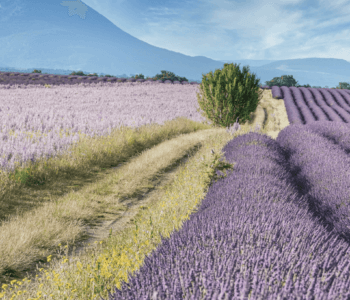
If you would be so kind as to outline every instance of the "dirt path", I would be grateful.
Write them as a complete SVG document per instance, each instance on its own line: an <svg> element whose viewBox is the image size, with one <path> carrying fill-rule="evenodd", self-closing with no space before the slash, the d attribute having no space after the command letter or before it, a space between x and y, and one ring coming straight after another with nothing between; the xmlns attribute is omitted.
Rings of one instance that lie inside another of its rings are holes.
<svg viewBox="0 0 350 300"><path fill-rule="evenodd" d="M98 242L108 238L112 229L112 236L128 227L135 227L133 221L136 215L142 210L141 206L146 206L159 201L162 197L164 193L160 188L173 182L177 171L180 165L171 170L162 174L162 178L155 183L155 187L148 192L136 197L129 198L124 200L125 208L125 212L117 212L113 214L109 213L104 213L102 218L105 219L98 222L97 221L95 226L88 225L84 226L88 237L83 241L78 242L75 244L76 248L73 257L85 251L85 250L94 248L94 241ZM189 157L184 157L179 163L186 163ZM69 255L73 253L70 251ZM117 167L113 169L119 168Z"/></svg>
<svg viewBox="0 0 350 300"><path fill-rule="evenodd" d="M75 255L82 252L83 250L93 248L93 242L107 239L112 228L112 234L119 232L125 228L130 226L134 227L133 219L138 213L140 209L140 206L156 202L162 197L162 193L159 189L160 186L163 186L168 184L174 180L176 171L180 167L174 167L171 171L164 173L162 178L151 191L137 198L132 198L125 201L125 211L113 214L106 213L103 215L104 219L94 226L85 225L88 238L83 242L78 242L76 245ZM283 100L279 99L274 99L270 90L265 89L264 91L263 98L260 103L256 112L253 116L252 123L255 119L261 122L262 126L267 126L271 129L267 134L276 140L279 131L289 125L288 119ZM186 157L180 161L185 163L189 159ZM135 202L140 203L135 206ZM119 166L114 168L115 169L120 167ZM90 246L84 246L90 244Z"/></svg>

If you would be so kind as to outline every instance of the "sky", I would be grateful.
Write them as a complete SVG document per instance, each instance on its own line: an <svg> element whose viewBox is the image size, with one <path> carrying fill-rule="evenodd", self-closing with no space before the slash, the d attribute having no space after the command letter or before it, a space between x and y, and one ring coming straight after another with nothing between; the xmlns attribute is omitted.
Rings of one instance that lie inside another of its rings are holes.
<svg viewBox="0 0 350 300"><path fill-rule="evenodd" d="M319 1L285 0L176 0L164 0L160 1L148 0L83 0L82 2L91 7L121 29L131 35L154 46L192 56L203 56L216 60L238 60L242 59L263 60L280 60L315 57L320 58L336 58L350 61L350 0L323 0Z"/></svg>

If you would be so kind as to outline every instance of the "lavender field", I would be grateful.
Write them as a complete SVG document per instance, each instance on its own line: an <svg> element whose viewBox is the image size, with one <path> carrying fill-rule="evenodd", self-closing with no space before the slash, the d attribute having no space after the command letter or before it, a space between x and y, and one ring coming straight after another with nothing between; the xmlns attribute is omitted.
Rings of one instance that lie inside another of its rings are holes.
<svg viewBox="0 0 350 300"><path fill-rule="evenodd" d="M80 84L101 83L132 82L142 82L147 81L152 82L154 81L159 83L162 82L166 83L183 84L197 84L197 82L179 81L161 80L157 80L150 78L149 79L119 78L111 76L107 76L99 77L93 74L89 75L82 76L76 75L58 75L35 73L6 72L0 72L0 85L2 85L10 87L14 85L21 85L25 86L30 85L42 85L46 86L57 85L75 85Z"/></svg>
<svg viewBox="0 0 350 300"><path fill-rule="evenodd" d="M227 177L212 185L197 212L192 214L181 229L168 238L163 238L160 246L149 256L145 258L144 265L122 285L122 290L116 289L108 299L350 299L349 286L349 193L350 183L348 171L350 164L348 155L350 138L348 124L316 122L306 126L292 125L281 132L276 141L256 133L250 133L230 141L224 148L226 159L231 163L236 162L234 169ZM344 138L342 142L334 143L340 135Z"/></svg>
<svg viewBox="0 0 350 300"><path fill-rule="evenodd" d="M18 85L0 85L0 99L6 99L6 105L1 108L2 114L1 123L3 135L3 141L7 141L2 150L2 168L14 170L15 161L25 162L29 160L35 161L35 158L44 155L49 156L56 154L67 146L80 140L78 132L90 137L105 135L121 125L132 127L137 127L151 123L164 124L164 121L187 115L197 115L193 120L205 120L196 110L196 91L198 91L198 85L176 86L167 87L166 84L151 82L141 83L129 83L100 83L79 87L75 85L65 85L65 89L56 85L49 88L39 85L22 86ZM15 131L22 139L12 139L6 132ZM34 131L38 136L38 140L26 138L28 132L32 136ZM68 136L62 137L57 133L63 131L67 132ZM134 94L130 94L130 87L133 87ZM167 94L170 88L172 95ZM38 102L41 107L38 111Z"/></svg>
<svg viewBox="0 0 350 300"><path fill-rule="evenodd" d="M272 94L275 99L283 99L284 101L290 124L307 124L314 121L335 121L349 123L350 121L349 111L350 95L350 90L346 89L313 88L299 87L301 88L281 86L283 87L273 86L272 89Z"/></svg>
<svg viewBox="0 0 350 300"><path fill-rule="evenodd" d="M5 244L0 245L0 268L3 284L0 299L350 299L349 285L350 203L350 158L350 90L296 87L271 87L272 97L265 93L259 107L264 121L259 129L260 116L245 124L236 124L231 128L213 127L200 112L197 100L199 85L181 85L150 82L123 83L55 86L13 86L0 89L2 138L3 142L2 157L0 234ZM46 276L36 279L34 265L55 252L64 242L76 245L86 234L88 225L98 225L97 218L114 221L125 217L124 212L130 213L108 238L101 240L100 248L80 256L70 253L44 267ZM286 125L281 126L268 108L281 100L286 110L279 115L289 119ZM269 135L268 122L275 122L280 130L276 139ZM32 274L32 282L25 281L15 287L9 280L23 279L26 271Z"/></svg>

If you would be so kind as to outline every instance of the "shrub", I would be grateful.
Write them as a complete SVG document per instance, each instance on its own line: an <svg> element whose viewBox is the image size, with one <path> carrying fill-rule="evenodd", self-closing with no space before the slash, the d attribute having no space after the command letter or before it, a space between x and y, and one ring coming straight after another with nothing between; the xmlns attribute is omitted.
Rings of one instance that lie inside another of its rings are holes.
<svg viewBox="0 0 350 300"><path fill-rule="evenodd" d="M70 74L68 75L72 75L85 76L87 75L82 72L83 71L74 72L74 71Z"/></svg>
<svg viewBox="0 0 350 300"><path fill-rule="evenodd" d="M350 90L350 84L345 82L339 82L339 86L338 86L335 88L342 89L346 89Z"/></svg>
<svg viewBox="0 0 350 300"><path fill-rule="evenodd" d="M145 79L143 74L138 74L140 75L133 76L130 78L141 79Z"/></svg>
<svg viewBox="0 0 350 300"><path fill-rule="evenodd" d="M152 79L156 80L160 80L159 79L163 81L167 80L171 80L172 82L177 81L181 82L186 81L188 81L188 79L184 77L180 77L171 72L168 72L164 70L161 71L162 74L158 74Z"/></svg>
<svg viewBox="0 0 350 300"><path fill-rule="evenodd" d="M146 79L160 80L161 80L164 82L165 80L169 80L173 82L176 81L182 82L184 81L188 81L188 79L184 77L180 77L171 72L168 72L164 70L161 71L162 74L158 74L154 77L153 78L147 77ZM139 75L132 76L131 78L140 79L145 79L143 74L139 74Z"/></svg>
<svg viewBox="0 0 350 300"><path fill-rule="evenodd" d="M243 124L248 120L250 120L250 113L255 111L259 101L262 97L263 91L260 90L259 85L259 79L255 80L255 75L250 76L249 72L249 67L244 67L241 73L239 66L231 64L224 64L223 70L217 69L214 73L214 77L212 72L204 75L200 85L200 89L202 93L201 97L197 92L197 97L200 107L204 111L203 115L213 122L214 126L230 127L239 117L241 125Z"/></svg>
<svg viewBox="0 0 350 300"><path fill-rule="evenodd" d="M271 81L267 81L265 82L267 86L280 86L278 87L285 86L289 87L293 86L297 86L298 84L298 83L293 77L293 75L282 75L281 78L277 77L274 77Z"/></svg>

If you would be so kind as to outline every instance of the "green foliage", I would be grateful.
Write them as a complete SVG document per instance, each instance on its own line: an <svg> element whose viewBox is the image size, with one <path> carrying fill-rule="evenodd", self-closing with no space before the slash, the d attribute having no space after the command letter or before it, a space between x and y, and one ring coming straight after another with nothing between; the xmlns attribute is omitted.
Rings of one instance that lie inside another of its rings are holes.
<svg viewBox="0 0 350 300"><path fill-rule="evenodd" d="M350 84L345 82L339 82L339 86L335 87L338 89L346 89L350 90Z"/></svg>
<svg viewBox="0 0 350 300"><path fill-rule="evenodd" d="M171 72L169 72L162 70L161 73L163 74L158 74L153 78L156 80L160 80L164 81L167 80L171 80L172 82L176 81L180 81L180 82L184 81L188 81L188 79L184 77L180 77Z"/></svg>
<svg viewBox="0 0 350 300"><path fill-rule="evenodd" d="M74 72L74 71L70 74L68 75L72 75L85 76L87 75L82 72L83 71Z"/></svg>
<svg viewBox="0 0 350 300"><path fill-rule="evenodd" d="M41 73L43 71L39 70L33 69L35 70L31 72L34 73Z"/></svg>
<svg viewBox="0 0 350 300"><path fill-rule="evenodd" d="M296 80L293 77L293 75L283 75L280 77L274 77L271 81L267 81L264 83L268 86L277 86L282 87L280 86L293 87L291 86L300 87L304 87L308 88L311 87L309 84L303 85L298 85ZM350 91L350 84L349 84L345 82L340 82L338 87L334 88L331 89L349 89ZM323 88L320 86L312 86L313 89L314 88ZM328 88L328 86L324 87L327 88Z"/></svg>
<svg viewBox="0 0 350 300"><path fill-rule="evenodd" d="M249 72L249 67L243 67L242 73L237 65L238 64L224 64L223 70L218 69L213 73L211 72L203 76L202 82L200 88L202 95L197 93L197 98L201 109L204 111L203 116L212 121L214 126L230 127L239 118L242 125L248 120L250 120L250 113L255 111L259 102L262 97L262 92L259 87L259 79L256 79L254 74L250 76Z"/></svg>
<svg viewBox="0 0 350 300"><path fill-rule="evenodd" d="M138 79L145 79L143 74L139 74L139 75L132 76L131 78Z"/></svg>
<svg viewBox="0 0 350 300"><path fill-rule="evenodd" d="M16 181L26 185L26 186L37 185L42 185L45 183L45 179L41 178L40 179L34 178L31 174L31 169L29 168L27 168L21 171L15 170L15 174L9 176L11 177L8 177L16 180Z"/></svg>
<svg viewBox="0 0 350 300"><path fill-rule="evenodd" d="M162 70L161 73L163 74L157 74L155 77L151 78L147 77L147 79L160 80L161 80L164 82L166 80L171 80L172 82L177 81L181 81L179 82L186 81L188 82L188 79L184 77L180 77L171 72L169 72ZM132 76L131 78L140 79L145 79L143 74L139 74L139 75Z"/></svg>
<svg viewBox="0 0 350 300"><path fill-rule="evenodd" d="M285 86L289 87L293 86L297 86L297 82L293 77L293 75L283 75L280 77L276 77L274 78L270 81L266 81L266 85L269 86L280 86L278 87Z"/></svg>
<svg viewBox="0 0 350 300"><path fill-rule="evenodd" d="M73 72L68 75L83 76L97 76L98 78L98 74L96 73L90 74L86 74L81 71L75 72L74 70Z"/></svg>

